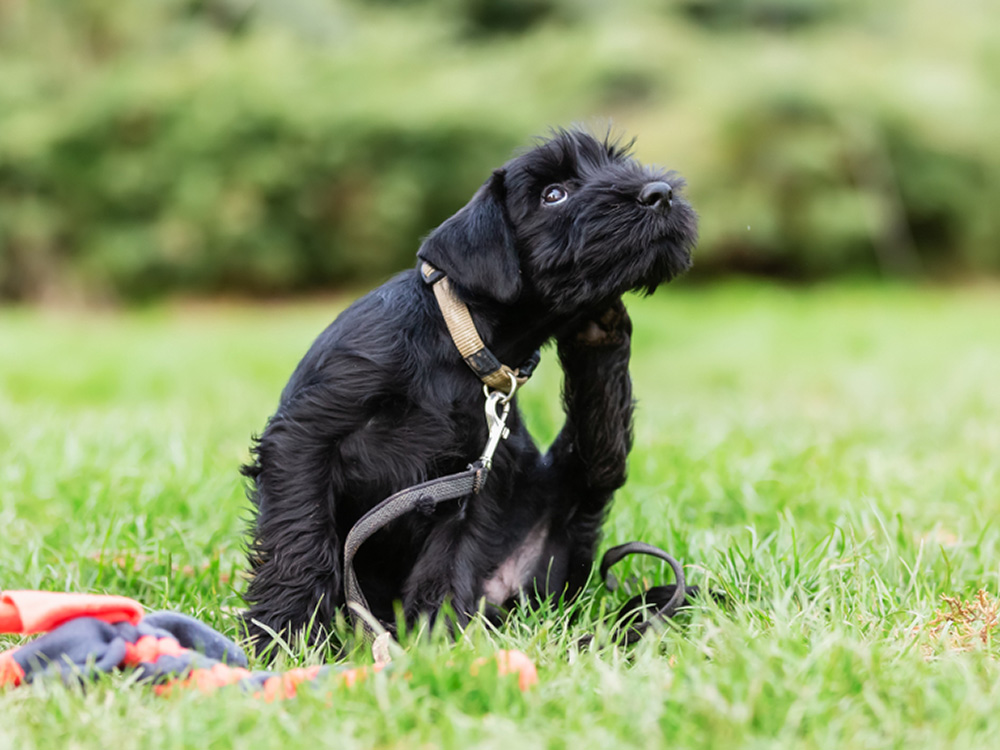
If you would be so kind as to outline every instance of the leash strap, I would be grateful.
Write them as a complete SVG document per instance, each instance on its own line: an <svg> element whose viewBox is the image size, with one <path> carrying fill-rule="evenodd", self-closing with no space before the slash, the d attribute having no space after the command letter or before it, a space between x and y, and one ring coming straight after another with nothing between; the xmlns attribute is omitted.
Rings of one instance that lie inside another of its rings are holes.
<svg viewBox="0 0 1000 750"><path fill-rule="evenodd" d="M359 549L370 536L388 524L413 510L419 510L429 515L439 503L466 497L477 493L485 481L489 469L479 461L465 471L428 481L402 490L388 497L364 515L350 530L345 543L345 595L348 611L355 627L361 627L367 638L373 639L387 630L385 625L379 622L370 612L368 603L361 589L354 566L354 558Z"/></svg>

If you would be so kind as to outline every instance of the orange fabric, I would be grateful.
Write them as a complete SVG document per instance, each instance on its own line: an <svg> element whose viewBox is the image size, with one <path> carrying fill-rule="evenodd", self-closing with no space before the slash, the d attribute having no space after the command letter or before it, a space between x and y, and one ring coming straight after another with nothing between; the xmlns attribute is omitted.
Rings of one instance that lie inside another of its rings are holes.
<svg viewBox="0 0 1000 750"><path fill-rule="evenodd" d="M108 623L127 621L136 625L143 616L142 606L134 600L119 596L33 591L5 591L0 594L0 632L9 633L30 634L47 632L70 620L80 617L93 617Z"/></svg>
<svg viewBox="0 0 1000 750"><path fill-rule="evenodd" d="M296 697L297 687L300 683L314 680L320 671L321 666L312 666L310 667L293 669L285 673L268 678L263 684L263 689L254 693L253 697L257 699L263 699L268 702Z"/></svg>
<svg viewBox="0 0 1000 750"><path fill-rule="evenodd" d="M369 669L365 667L356 667L339 673L338 676L345 686L352 687L356 682L361 681L367 678Z"/></svg>
<svg viewBox="0 0 1000 750"><path fill-rule="evenodd" d="M222 663L216 663L210 670L221 686L235 683L247 677L251 676L252 673L247 669L239 667L231 667Z"/></svg>
<svg viewBox="0 0 1000 750"><path fill-rule="evenodd" d="M141 637L134 643L126 643L126 654L123 664L127 666L136 666L142 663L154 663L161 655L174 656L180 655L188 651L173 638L166 637L159 639L151 635Z"/></svg>
<svg viewBox="0 0 1000 750"><path fill-rule="evenodd" d="M18 686L26 675L21 667L13 658L13 654L16 649L13 649L0 653L0 686L9 685Z"/></svg>
<svg viewBox="0 0 1000 750"><path fill-rule="evenodd" d="M520 691L525 691L536 684L538 680L537 668L532 660L522 652L514 650L500 650L496 655L498 674L505 675L513 672L518 675L518 683Z"/></svg>
<svg viewBox="0 0 1000 750"><path fill-rule="evenodd" d="M282 683L280 676L273 676L265 681L263 685L263 692L262 696L258 693L254 697L263 697L264 700L269 703L281 697L280 692Z"/></svg>
<svg viewBox="0 0 1000 750"><path fill-rule="evenodd" d="M295 697L298 684L314 680L320 670L320 666L312 666L312 667L293 669L283 675L283 684L285 697L290 698Z"/></svg>
<svg viewBox="0 0 1000 750"><path fill-rule="evenodd" d="M186 678L175 680L166 684L154 687L154 692L158 695L170 694L174 689L186 689L195 688L203 692L211 692L218 688L232 684L251 676L251 672L244 668L231 667L221 663L217 663L210 668L206 668L192 670Z"/></svg>
<svg viewBox="0 0 1000 750"><path fill-rule="evenodd" d="M526 691L538 682L537 668L532 660L522 652L514 650L499 650L496 655L497 672L501 677L513 673L518 675L518 686L521 691ZM489 662L486 658L475 660L469 672L474 676L478 675L479 667Z"/></svg>

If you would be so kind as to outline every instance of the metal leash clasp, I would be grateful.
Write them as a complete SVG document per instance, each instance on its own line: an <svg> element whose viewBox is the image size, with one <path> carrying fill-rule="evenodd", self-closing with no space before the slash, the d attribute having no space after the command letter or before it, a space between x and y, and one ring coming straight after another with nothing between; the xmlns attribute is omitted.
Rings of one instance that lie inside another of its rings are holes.
<svg viewBox="0 0 1000 750"><path fill-rule="evenodd" d="M484 393L486 397L485 408L485 413L488 430L488 439L482 455L479 461L487 470L491 469L493 456L501 440L507 438L509 434L509 429L506 425L513 397L517 388L516 378L511 374L511 387L508 393L497 390L491 390L484 385Z"/></svg>

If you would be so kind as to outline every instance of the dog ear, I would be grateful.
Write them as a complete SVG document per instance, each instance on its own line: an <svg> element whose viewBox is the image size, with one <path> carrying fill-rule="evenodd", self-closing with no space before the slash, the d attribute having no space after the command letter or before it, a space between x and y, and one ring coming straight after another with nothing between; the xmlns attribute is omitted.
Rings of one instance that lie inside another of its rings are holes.
<svg viewBox="0 0 1000 750"><path fill-rule="evenodd" d="M515 243L515 238L504 208L505 187L504 170L498 169L476 193L467 205L443 223L426 238L418 252L418 257L444 272L454 283L470 292L509 304L515 302L521 291L520 266Z"/></svg>

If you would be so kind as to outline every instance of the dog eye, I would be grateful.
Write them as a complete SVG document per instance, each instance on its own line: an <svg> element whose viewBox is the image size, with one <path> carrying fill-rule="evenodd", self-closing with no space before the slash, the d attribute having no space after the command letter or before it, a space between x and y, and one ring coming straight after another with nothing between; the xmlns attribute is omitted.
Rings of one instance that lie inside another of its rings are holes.
<svg viewBox="0 0 1000 750"><path fill-rule="evenodd" d="M562 185L555 184L545 188L542 194L543 203L551 205L561 203L568 197L568 193Z"/></svg>

